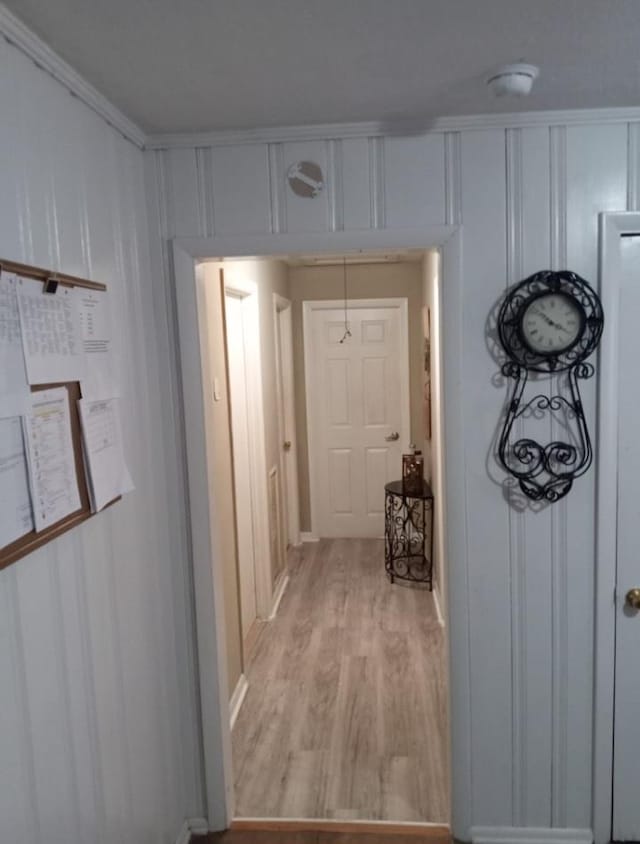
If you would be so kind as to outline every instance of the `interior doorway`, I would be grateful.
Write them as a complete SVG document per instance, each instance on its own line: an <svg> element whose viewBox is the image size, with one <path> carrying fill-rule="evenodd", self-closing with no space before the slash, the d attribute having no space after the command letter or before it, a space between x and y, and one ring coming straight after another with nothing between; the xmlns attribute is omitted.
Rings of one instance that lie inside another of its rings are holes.
<svg viewBox="0 0 640 844"><path fill-rule="evenodd" d="M402 455L410 448L427 452L427 480L439 483L434 463L433 418L440 406L427 389L434 375L427 328L438 314L439 253L418 250L331 257L289 255L247 262L228 260L204 269L211 277L220 265L225 287L226 341L230 424L234 459L233 495L236 509L237 567L243 653L241 698L234 692L233 763L237 817L429 824L445 826L449 823L448 694L444 616L438 594L446 580L444 558L428 561L438 569L435 594L425 584L390 585L384 571L385 484L401 477ZM251 329L245 318L252 301L258 306L252 341L258 350L264 425L268 548L254 544L250 512L260 495L251 486L248 407L251 401L246 344ZM268 556L273 598L283 596L279 612L258 618L254 572ZM345 281L343 299L333 299L336 279ZM306 486L307 504L301 508L301 486ZM263 317L270 304L271 322ZM295 409L303 411L300 425Z"/></svg>
<svg viewBox="0 0 640 844"><path fill-rule="evenodd" d="M223 704L217 711L223 718L218 722L214 701L224 701L228 692L225 687L226 681L221 651L224 640L217 635L213 639L218 653L217 660L218 687L210 684L212 678L209 672L202 670L203 728L205 732L205 761L207 768L207 791L211 815L220 819L211 823L225 825L236 814L229 789L232 780L232 766L229 722L224 719L225 708ZM185 375L185 412L189 432L196 434L195 439L187 437L189 460L189 484L192 491L206 489L206 472L202 471L202 462L194 459L202 442L206 442L206 435L202 428L198 431L197 418L193 414L203 407L207 398L200 385L200 392L193 377L202 365L202 346L183 333L183 325L188 325L194 301L188 285L183 287L178 286L178 298L180 322L183 371ZM204 547L199 541L206 538L199 528L204 526L192 509L192 526L194 530L194 574L196 578L196 602L198 606L198 638L203 640L205 649L210 638L206 622L207 617L211 617L214 631L218 629L224 617L220 593L210 589L214 582L219 582L216 566L208 567L214 579L207 584L207 571L198 564L202 558L200 552ZM451 243L446 246L445 253L450 276L453 280L448 295L452 301L457 302L460 290L459 242L455 228L438 230L433 242L441 242L451 239ZM181 243L175 247L176 270L178 277L188 277L189 263L189 253L203 256L207 254L234 254L228 243L218 245L214 238L200 244L188 244L186 253ZM305 243L313 242L315 249L322 248L322 238L295 236L276 236L264 239L267 254L274 256L284 253L273 248L276 241L282 246L287 245L286 254L295 256L295 247L305 250ZM464 550L464 520L460 520L461 528L453 534L449 533L442 543L449 554L454 550L452 570L459 581L461 570L454 571L462 559L466 565ZM363 240L379 244L386 238L397 243L417 244L408 248L417 248L418 234L380 232L361 235ZM219 530L216 526L216 513L215 502L210 502L208 513L212 548L219 539ZM454 388L448 392L448 405L444 413L454 420L459 419L456 402L461 398ZM463 778L456 781L454 767L454 819L456 805L464 807L465 803L460 801L460 795L465 793L466 786ZM353 243L355 236L332 236L325 238L327 244L343 242L345 247L353 249L349 244ZM457 769L460 770L460 760L464 759L467 749L464 741L453 748ZM222 755L216 759L207 750L207 736L211 739L213 747L221 739ZM459 325L454 315L452 323L453 333L447 342L454 346L459 336ZM458 635L454 644L458 653L465 653L466 639ZM394 776L401 780L409 776L409 768L401 766L395 770ZM457 676L458 693L465 687L465 671ZM454 358L451 366L448 370L449 376L457 384L455 373L457 365ZM305 522L301 495L301 534L305 539ZM196 291L202 280L202 266L195 273ZM220 792L215 786L215 782L224 783L224 799L220 803ZM448 500L454 503L453 515L460 514L455 502L461 500L454 496ZM298 458L305 449L306 442L300 441L298 445ZM255 244L245 244L255 255L257 239ZM459 708L454 714L454 719L465 715ZM353 814L346 808L344 817L354 818ZM205 599L207 594L214 596L211 605ZM300 467L300 484L302 487L304 470ZM456 432L454 424L451 437L455 440ZM459 823L464 824L464 818L458 813ZM295 367L301 365L296 354ZM338 553L334 555L339 559L342 554ZM210 615L210 606L215 615ZM355 654L351 654L355 659L360 658ZM452 477L462 480L453 473ZM456 314L457 309L449 307ZM390 590L391 595L399 593ZM452 406L457 412L451 413ZM325 567L317 567L320 572ZM302 547L307 549L309 542ZM215 735L219 728L218 739Z"/></svg>

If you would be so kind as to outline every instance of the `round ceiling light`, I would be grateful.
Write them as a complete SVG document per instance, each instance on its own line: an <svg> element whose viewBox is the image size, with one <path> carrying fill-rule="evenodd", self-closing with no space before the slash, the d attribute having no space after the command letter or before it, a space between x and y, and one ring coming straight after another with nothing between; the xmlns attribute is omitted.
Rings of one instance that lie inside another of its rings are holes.
<svg viewBox="0 0 640 844"><path fill-rule="evenodd" d="M525 96L530 93L533 83L539 74L539 68L530 64L516 63L501 67L487 79L487 85L496 97L507 96Z"/></svg>

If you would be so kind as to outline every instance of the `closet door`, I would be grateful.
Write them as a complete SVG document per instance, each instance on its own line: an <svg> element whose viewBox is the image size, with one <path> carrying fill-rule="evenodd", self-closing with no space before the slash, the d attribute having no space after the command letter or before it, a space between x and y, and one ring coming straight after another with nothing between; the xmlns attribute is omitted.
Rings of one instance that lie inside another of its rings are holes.
<svg viewBox="0 0 640 844"><path fill-rule="evenodd" d="M622 270L620 281L619 322L618 421L618 530L617 553L614 762L613 802L613 841L640 841L640 534L640 367L640 333L638 326L640 315L640 235L621 238Z"/></svg>

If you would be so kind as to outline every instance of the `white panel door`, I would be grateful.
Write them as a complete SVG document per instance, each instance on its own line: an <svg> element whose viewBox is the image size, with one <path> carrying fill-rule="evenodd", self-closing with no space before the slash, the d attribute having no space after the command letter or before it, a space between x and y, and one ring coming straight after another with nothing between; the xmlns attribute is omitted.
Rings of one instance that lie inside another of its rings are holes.
<svg viewBox="0 0 640 844"><path fill-rule="evenodd" d="M244 333L243 304L241 298L230 294L225 294L225 308L230 401L234 475L238 565L240 588L241 622L243 640L247 635L257 617L257 604L254 547L249 430L247 403L247 378Z"/></svg>
<svg viewBox="0 0 640 844"><path fill-rule="evenodd" d="M640 552L638 548L638 525L640 521L640 398L637 363L640 352L640 335L636 326L640 309L640 237L621 238L623 275L620 282L619 341L618 541L616 603L616 647L613 812L613 841L640 841L640 612L626 604L626 594L631 589L640 587Z"/></svg>
<svg viewBox="0 0 640 844"><path fill-rule="evenodd" d="M305 330L311 331L307 341L307 405L310 416L309 422L315 528L320 537L381 537L384 530L384 483L401 477L401 455L409 443L409 419L407 325L406 307L381 305L373 307L349 307L348 323L351 336L341 343L344 333L344 310L336 308L312 309Z"/></svg>

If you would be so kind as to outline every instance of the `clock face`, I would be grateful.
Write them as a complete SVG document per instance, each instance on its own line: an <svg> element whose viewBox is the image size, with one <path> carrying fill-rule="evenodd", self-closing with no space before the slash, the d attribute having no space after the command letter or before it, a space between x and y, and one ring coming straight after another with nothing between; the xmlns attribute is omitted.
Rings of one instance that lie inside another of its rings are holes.
<svg viewBox="0 0 640 844"><path fill-rule="evenodd" d="M573 298L562 293L549 292L534 298L525 309L521 321L521 330L524 341L531 350L541 355L555 355L572 347L580 336L583 330L585 317L582 309Z"/></svg>

